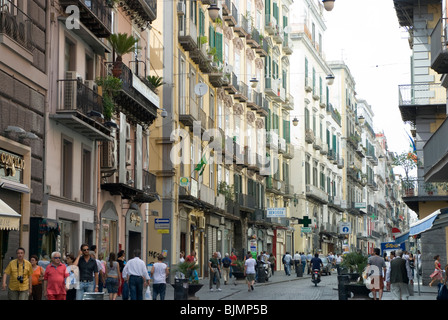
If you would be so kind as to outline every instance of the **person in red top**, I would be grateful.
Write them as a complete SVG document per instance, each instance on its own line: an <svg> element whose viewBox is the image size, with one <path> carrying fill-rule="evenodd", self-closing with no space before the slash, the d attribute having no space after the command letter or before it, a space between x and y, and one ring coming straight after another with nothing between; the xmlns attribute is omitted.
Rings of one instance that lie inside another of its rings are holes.
<svg viewBox="0 0 448 320"><path fill-rule="evenodd" d="M66 268L65 264L61 263L61 254L58 252L53 252L51 256L51 263L47 267L45 271L44 278L44 296L49 300L66 300L66 293L65 280L69 275Z"/></svg>
<svg viewBox="0 0 448 320"><path fill-rule="evenodd" d="M230 257L231 262L232 260L230 267L230 273L229 275L231 279L232 275L233 270L237 265L236 266L237 257L232 250Z"/></svg>
<svg viewBox="0 0 448 320"><path fill-rule="evenodd" d="M193 251L191 251L190 255L187 256L185 260L185 262L196 262L196 253L193 249Z"/></svg>

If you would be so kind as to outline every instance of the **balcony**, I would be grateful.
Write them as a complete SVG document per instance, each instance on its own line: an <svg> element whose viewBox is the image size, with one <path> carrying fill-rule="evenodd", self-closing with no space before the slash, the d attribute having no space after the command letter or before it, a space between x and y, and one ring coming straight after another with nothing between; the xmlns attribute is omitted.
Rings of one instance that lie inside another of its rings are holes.
<svg viewBox="0 0 448 320"><path fill-rule="evenodd" d="M239 19L237 23L234 27L233 29L235 33L237 33L239 37L244 38L250 35L251 35L250 28L250 22L248 18L246 18L246 16L242 14L240 14Z"/></svg>
<svg viewBox="0 0 448 320"><path fill-rule="evenodd" d="M275 78L267 77L269 78L265 78L265 94L273 98L277 98L279 91L279 83L278 79L273 79Z"/></svg>
<svg viewBox="0 0 448 320"><path fill-rule="evenodd" d="M247 101L247 105L250 109L256 111L257 113L262 106L262 93L250 88L248 88L249 94L248 100Z"/></svg>
<svg viewBox="0 0 448 320"><path fill-rule="evenodd" d="M266 179L266 192L274 193L275 194L280 195L284 195L285 193L285 182L274 178L271 176L267 176Z"/></svg>
<svg viewBox="0 0 448 320"><path fill-rule="evenodd" d="M255 202L255 196L241 193L236 193L235 196L236 199L238 204L239 204L240 210L246 211L249 212L253 212L255 209L256 200Z"/></svg>
<svg viewBox="0 0 448 320"><path fill-rule="evenodd" d="M180 105L179 108L179 121L186 126L190 127L192 131L193 129L194 121L199 121L199 108L195 100L194 100L191 96L185 105Z"/></svg>
<svg viewBox="0 0 448 320"><path fill-rule="evenodd" d="M223 88L230 94L236 94L238 91L238 79L235 73L233 71L232 73L228 75L229 79L229 81L227 85Z"/></svg>
<svg viewBox="0 0 448 320"><path fill-rule="evenodd" d="M287 159L293 159L294 157L294 145L290 144L291 143L286 143L286 149L283 155L284 158Z"/></svg>
<svg viewBox="0 0 448 320"><path fill-rule="evenodd" d="M318 150L320 150L322 148L322 144L321 139L320 137L315 137L315 139L313 145L313 149Z"/></svg>
<svg viewBox="0 0 448 320"><path fill-rule="evenodd" d="M213 64L213 57L209 57L211 56L207 53L207 47L206 43L202 44L198 41L198 46L196 50L194 50L190 51L190 58L198 65L200 70L204 73L210 73L214 71Z"/></svg>
<svg viewBox="0 0 448 320"><path fill-rule="evenodd" d="M285 192L284 197L290 199L294 198L295 193L294 190L294 186L286 182L285 185Z"/></svg>
<svg viewBox="0 0 448 320"><path fill-rule="evenodd" d="M103 101L100 95L77 79L63 79L57 81L58 99L56 112L50 115L51 118L78 133L92 140L111 140L110 133L110 129L105 126L100 116L103 114Z"/></svg>
<svg viewBox="0 0 448 320"><path fill-rule="evenodd" d="M59 0L60 5L61 5L64 12L68 6L72 5L76 6L79 10L79 16L80 22L86 26L96 37L101 38L106 38L110 36L111 32L112 22L111 9L104 0Z"/></svg>
<svg viewBox="0 0 448 320"><path fill-rule="evenodd" d="M275 43L280 44L282 44L284 39L284 32L279 29L281 27L277 25L273 34L272 37Z"/></svg>
<svg viewBox="0 0 448 320"><path fill-rule="evenodd" d="M272 14L265 14L265 31L270 35L274 35L277 29L277 21Z"/></svg>
<svg viewBox="0 0 448 320"><path fill-rule="evenodd" d="M305 139L306 143L310 144L314 143L315 139L315 138L313 130L309 129L305 129Z"/></svg>
<svg viewBox="0 0 448 320"><path fill-rule="evenodd" d="M256 53L261 57L266 57L269 51L269 45L266 39L263 38L263 40L260 39L260 47L255 49Z"/></svg>
<svg viewBox="0 0 448 320"><path fill-rule="evenodd" d="M228 78L225 76L223 72L219 71L215 72L213 72L208 74L210 83L213 87L218 88L225 86L228 82Z"/></svg>
<svg viewBox="0 0 448 320"><path fill-rule="evenodd" d="M289 93L287 93L285 99L285 100L282 105L284 109L289 110L293 110L294 108L294 97Z"/></svg>
<svg viewBox="0 0 448 320"><path fill-rule="evenodd" d="M321 155L327 155L328 153L328 144L324 143L323 142L322 147L320 151Z"/></svg>
<svg viewBox="0 0 448 320"><path fill-rule="evenodd" d="M344 210L342 207L342 202L340 197L332 196L329 195L328 198L328 206L333 208L339 211L339 212L343 212Z"/></svg>
<svg viewBox="0 0 448 320"><path fill-rule="evenodd" d="M146 80L141 78L137 75L123 63L121 66L121 74L119 77L122 82L122 88L114 99L118 106L118 111L121 111L127 115L127 119L132 123L137 123L146 128L157 118L157 111L159 107L159 97L153 90L152 86Z"/></svg>
<svg viewBox="0 0 448 320"><path fill-rule="evenodd" d="M248 85L243 82L244 81L239 81L238 86L238 91L236 92L234 97L241 102L245 102L247 101L250 94Z"/></svg>
<svg viewBox="0 0 448 320"><path fill-rule="evenodd" d="M230 3L230 0L227 0L225 1L227 8L231 8L230 12L229 10L227 15L224 15L223 13L223 18L226 23L227 23L229 27L235 27L238 23L238 11L234 3Z"/></svg>
<svg viewBox="0 0 448 320"><path fill-rule="evenodd" d="M138 16L144 21L151 23L153 21L157 18L157 0L124 0L127 10L125 11L129 12L129 15Z"/></svg>
<svg viewBox="0 0 448 320"><path fill-rule="evenodd" d="M403 121L415 124L418 109L424 108L426 113L445 112L446 106L446 89L438 83L419 83L421 84L401 85L399 87L399 107Z"/></svg>
<svg viewBox="0 0 448 320"><path fill-rule="evenodd" d="M402 186L402 192L401 196L403 200L410 209L418 213L419 209L419 202L433 202L435 201L444 202L448 201L448 182L442 182L441 183L435 182L426 182L422 179L416 178L410 178L409 181L403 181Z"/></svg>
<svg viewBox="0 0 448 320"><path fill-rule="evenodd" d="M136 187L131 184L108 182L101 184L101 189L109 192L113 196L117 195L124 199L130 200L132 202L140 204L143 203L150 203L154 201L159 197L156 191L156 176L152 174L146 170L142 170L140 173L142 180L142 187ZM137 180L134 170L127 170L127 175L126 180Z"/></svg>
<svg viewBox="0 0 448 320"><path fill-rule="evenodd" d="M282 50L285 55L291 55L293 52L292 46L292 42L290 40L289 34L285 33L284 32L284 37L282 46Z"/></svg>
<svg viewBox="0 0 448 320"><path fill-rule="evenodd" d="M262 103L261 107L258 111L258 114L262 116L268 116L269 112L269 102L263 95L262 99Z"/></svg>
<svg viewBox="0 0 448 320"><path fill-rule="evenodd" d="M252 26L251 34L247 35L246 39L246 43L249 47L253 49L257 49L260 48L261 39L259 31L254 27Z"/></svg>
<svg viewBox="0 0 448 320"><path fill-rule="evenodd" d="M448 139L447 141L448 133L448 119L447 117L440 126L433 134L423 147L424 169L424 176L426 181L431 182L441 182L448 181Z"/></svg>
<svg viewBox="0 0 448 320"><path fill-rule="evenodd" d="M433 30L431 34L431 68L439 74L443 74L448 73L448 49L447 18L440 18L436 26Z"/></svg>
<svg viewBox="0 0 448 320"><path fill-rule="evenodd" d="M189 18L182 18L179 27L178 39L180 44L186 52L187 51L193 51L197 50L198 46L198 40L197 27L193 20Z"/></svg>
<svg viewBox="0 0 448 320"><path fill-rule="evenodd" d="M284 138L280 138L279 136L278 142L279 140L278 151L280 154L284 154L286 151L286 140Z"/></svg>
<svg viewBox="0 0 448 320"><path fill-rule="evenodd" d="M313 199L318 201L324 204L327 204L328 202L328 194L323 190L318 187L315 186L310 184L307 184L306 187L306 196Z"/></svg>
<svg viewBox="0 0 448 320"><path fill-rule="evenodd" d="M338 157L337 166L340 170L341 169L344 167L344 158L340 157Z"/></svg>

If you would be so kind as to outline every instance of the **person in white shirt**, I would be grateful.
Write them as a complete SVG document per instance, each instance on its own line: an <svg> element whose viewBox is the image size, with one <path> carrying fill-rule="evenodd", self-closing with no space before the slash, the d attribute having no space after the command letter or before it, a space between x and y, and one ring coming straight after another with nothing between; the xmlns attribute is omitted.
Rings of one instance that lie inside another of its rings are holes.
<svg viewBox="0 0 448 320"><path fill-rule="evenodd" d="M143 285L145 280L145 285L149 285L150 278L145 265L144 261L140 259L141 250L135 248L134 253L134 258L128 261L124 267L122 275L123 279L128 279L130 295L131 300L143 300Z"/></svg>
<svg viewBox="0 0 448 320"><path fill-rule="evenodd" d="M298 251L296 251L296 253L294 255L294 266L296 270L297 273L297 268L301 267L301 257Z"/></svg>
<svg viewBox="0 0 448 320"><path fill-rule="evenodd" d="M250 256L245 260L244 275L245 275L247 279L248 289L249 292L255 288L253 286L255 281L256 270L255 268L257 264L256 260L251 256Z"/></svg>
<svg viewBox="0 0 448 320"><path fill-rule="evenodd" d="M154 264L151 270L151 276L153 280L153 300L157 300L157 295L160 295L160 300L165 300L166 284L166 279L169 274L169 269L167 265L163 262L164 256L160 254L158 257L158 262L154 263Z"/></svg>

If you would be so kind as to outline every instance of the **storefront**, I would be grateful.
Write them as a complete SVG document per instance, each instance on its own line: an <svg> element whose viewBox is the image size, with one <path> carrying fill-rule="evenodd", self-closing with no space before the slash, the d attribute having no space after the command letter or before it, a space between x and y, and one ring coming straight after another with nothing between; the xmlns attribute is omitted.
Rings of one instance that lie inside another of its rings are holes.
<svg viewBox="0 0 448 320"><path fill-rule="evenodd" d="M9 246L10 233L16 233L17 236L20 226L20 221L21 215L0 199L0 249L1 251L0 270L3 271L9 259L7 259L7 254Z"/></svg>
<svg viewBox="0 0 448 320"><path fill-rule="evenodd" d="M114 204L112 201L106 201L104 204L100 214L101 223L100 228L100 238L99 243L100 251L98 251L103 253L105 258L108 258L110 253L112 252L116 254L118 253L118 214Z"/></svg>

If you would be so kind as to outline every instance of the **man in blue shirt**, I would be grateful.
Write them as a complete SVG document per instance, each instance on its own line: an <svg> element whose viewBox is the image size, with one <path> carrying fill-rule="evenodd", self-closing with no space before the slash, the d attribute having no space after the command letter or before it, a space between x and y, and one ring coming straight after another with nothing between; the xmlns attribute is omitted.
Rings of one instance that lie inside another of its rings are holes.
<svg viewBox="0 0 448 320"><path fill-rule="evenodd" d="M314 258L312 258L310 262L311 270L319 270L319 274L321 275L321 265L323 268L323 263L321 259L320 260L319 256L317 252L314 256Z"/></svg>

